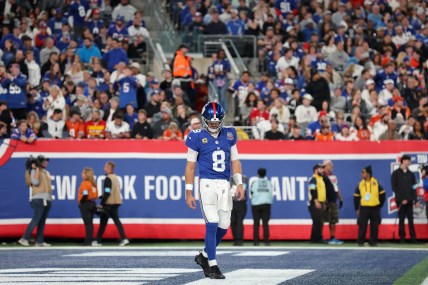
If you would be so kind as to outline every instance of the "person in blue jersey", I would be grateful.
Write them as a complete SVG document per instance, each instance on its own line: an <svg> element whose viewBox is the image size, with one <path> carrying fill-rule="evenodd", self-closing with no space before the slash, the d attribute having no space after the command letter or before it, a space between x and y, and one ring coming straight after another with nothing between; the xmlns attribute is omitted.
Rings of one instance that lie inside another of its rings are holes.
<svg viewBox="0 0 428 285"><path fill-rule="evenodd" d="M10 68L10 74L6 72L5 79L1 83L3 89L7 89L6 101L7 101L9 107L17 120L26 118L27 98L26 89L27 81L27 77L20 72L20 65L14 62Z"/></svg>
<svg viewBox="0 0 428 285"><path fill-rule="evenodd" d="M244 35L246 28L245 29L245 24L238 16L238 10L236 9L232 9L231 12L231 19L227 24L227 28L230 35L239 36Z"/></svg>
<svg viewBox="0 0 428 285"><path fill-rule="evenodd" d="M100 19L100 10L98 9L92 9L92 11L91 15L92 15L91 19L88 23L88 27L93 35L95 36L99 34L101 29L104 25L104 23L102 19Z"/></svg>
<svg viewBox="0 0 428 285"><path fill-rule="evenodd" d="M118 77L120 78L116 82L116 84L119 89L119 93L120 101L119 108L126 112L126 106L130 104L135 108L138 108L137 97L137 80L135 76L132 76L132 72L129 68L125 68L122 72L123 75Z"/></svg>
<svg viewBox="0 0 428 285"><path fill-rule="evenodd" d="M128 31L125 25L124 18L123 16L118 16L116 20L115 25L111 26L108 30L108 35L121 41L126 37L129 35L128 32Z"/></svg>
<svg viewBox="0 0 428 285"><path fill-rule="evenodd" d="M219 96L219 100L221 104L224 108L227 113L228 106L227 104L228 102L227 93L226 93L229 85L228 74L230 72L231 68L230 64L227 58L226 58L224 50L220 49L217 53L217 58L214 62L210 69L212 72L210 76L216 89L216 91Z"/></svg>
<svg viewBox="0 0 428 285"><path fill-rule="evenodd" d="M208 102L202 109L202 115L203 129L190 132L186 140L186 145L188 149L187 160L185 174L186 203L189 208L196 209L196 201L193 195L193 190L196 164L198 165L199 173L199 182L200 204L206 227L205 248L195 258L196 263L201 266L206 277L213 279L224 279L225 277L218 267L216 259L216 248L226 234L231 221L232 196L236 195L237 200L245 199L245 193L242 180L242 170L238 155L236 143L237 139L236 129L222 126L225 112L221 105L215 102ZM232 172L236 193L231 192L229 180Z"/></svg>
<svg viewBox="0 0 428 285"><path fill-rule="evenodd" d="M111 43L111 47L108 51L103 54L102 60L107 67L107 68L110 72L114 72L115 66L121 62L128 64L129 59L125 51L121 46L116 38L112 38Z"/></svg>
<svg viewBox="0 0 428 285"><path fill-rule="evenodd" d="M298 6L295 0L275 0L275 11L280 20L281 21L282 21L287 18L287 15L291 13L292 14L296 13L297 11Z"/></svg>
<svg viewBox="0 0 428 285"><path fill-rule="evenodd" d="M80 37L86 25L85 19L87 11L89 10L89 5L87 1L88 0L74 0L71 4L69 10L69 17L72 19L74 35L74 39L76 39Z"/></svg>

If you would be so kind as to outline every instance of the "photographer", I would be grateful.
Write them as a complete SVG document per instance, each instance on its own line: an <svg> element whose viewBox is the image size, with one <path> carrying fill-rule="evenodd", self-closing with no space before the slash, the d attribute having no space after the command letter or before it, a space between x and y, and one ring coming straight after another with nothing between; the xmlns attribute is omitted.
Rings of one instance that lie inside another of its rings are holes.
<svg viewBox="0 0 428 285"><path fill-rule="evenodd" d="M52 187L50 174L46 169L49 159L41 155L36 158L30 157L27 161L26 166L27 168L25 178L27 185L31 187L31 197L30 204L33 209L33 216L27 228L23 237L18 242L24 246L29 246L29 239L32 232L37 225L37 233L35 246L42 247L47 247L51 245L45 242L44 241L44 229L46 220L51 207L52 197Z"/></svg>

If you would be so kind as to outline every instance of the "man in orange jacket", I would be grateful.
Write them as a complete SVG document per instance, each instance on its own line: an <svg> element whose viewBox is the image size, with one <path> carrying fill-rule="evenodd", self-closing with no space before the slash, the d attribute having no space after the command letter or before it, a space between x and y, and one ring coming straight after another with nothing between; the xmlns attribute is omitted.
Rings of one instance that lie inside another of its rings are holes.
<svg viewBox="0 0 428 285"><path fill-rule="evenodd" d="M179 79L181 84L181 88L185 91L189 98L193 108L196 101L196 97L194 93L194 83L192 77L193 73L191 65L191 58L187 54L189 50L186 44L181 44L177 50L171 64L172 70L172 74L175 79Z"/></svg>

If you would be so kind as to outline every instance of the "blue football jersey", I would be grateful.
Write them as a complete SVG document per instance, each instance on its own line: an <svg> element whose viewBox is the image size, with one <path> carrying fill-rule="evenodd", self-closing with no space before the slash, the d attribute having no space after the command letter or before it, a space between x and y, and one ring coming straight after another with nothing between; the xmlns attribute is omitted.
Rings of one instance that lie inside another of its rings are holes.
<svg viewBox="0 0 428 285"><path fill-rule="evenodd" d="M191 131L186 140L186 146L198 152L198 160L197 158L200 179L222 179L229 180L231 175L231 147L236 144L237 138L236 130L232 127L223 127L216 139L204 129Z"/></svg>

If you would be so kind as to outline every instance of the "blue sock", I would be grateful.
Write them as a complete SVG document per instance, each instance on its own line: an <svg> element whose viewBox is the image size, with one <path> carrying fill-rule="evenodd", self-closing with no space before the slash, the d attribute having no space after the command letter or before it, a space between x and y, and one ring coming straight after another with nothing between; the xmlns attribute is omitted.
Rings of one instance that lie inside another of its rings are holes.
<svg viewBox="0 0 428 285"><path fill-rule="evenodd" d="M227 229L224 229L219 227L217 228L216 237L216 246L218 246L221 242L223 238L226 234L227 233Z"/></svg>
<svg viewBox="0 0 428 285"><path fill-rule="evenodd" d="M206 228L205 245L205 249L204 249L208 256L208 260L215 260L216 258L216 246L217 244L216 240L216 236L218 225L218 223L206 223Z"/></svg>

